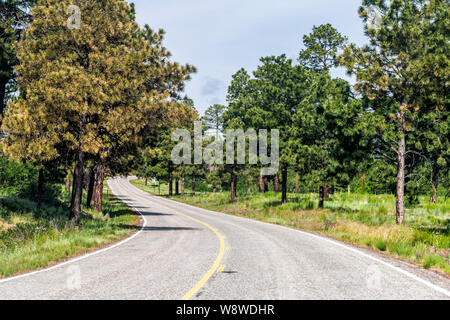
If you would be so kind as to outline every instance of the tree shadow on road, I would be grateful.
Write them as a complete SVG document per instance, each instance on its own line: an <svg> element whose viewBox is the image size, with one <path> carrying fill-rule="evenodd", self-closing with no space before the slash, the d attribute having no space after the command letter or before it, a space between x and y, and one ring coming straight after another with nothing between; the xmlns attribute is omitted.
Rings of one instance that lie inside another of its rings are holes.
<svg viewBox="0 0 450 320"><path fill-rule="evenodd" d="M198 231L202 229L187 227L163 227L151 226L147 226L142 228L141 226L121 225L119 226L122 228L127 229L131 229L147 231Z"/></svg>

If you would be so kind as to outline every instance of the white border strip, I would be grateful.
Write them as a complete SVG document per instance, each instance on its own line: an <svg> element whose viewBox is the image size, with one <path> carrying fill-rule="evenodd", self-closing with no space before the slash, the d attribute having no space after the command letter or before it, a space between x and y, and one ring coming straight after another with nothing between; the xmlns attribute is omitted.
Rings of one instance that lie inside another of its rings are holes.
<svg viewBox="0 0 450 320"><path fill-rule="evenodd" d="M126 239L106 248L95 251L67 261L60 263L48 268L28 273L3 279L0 279L0 284L27 277L37 274L47 272L66 265L74 263L105 252L118 247L130 241L139 235L144 229L147 225L147 221L144 215L138 210L134 207L128 204L121 200L121 201L132 208L137 212L138 212L143 219L144 222L141 228L138 232L131 236Z"/></svg>

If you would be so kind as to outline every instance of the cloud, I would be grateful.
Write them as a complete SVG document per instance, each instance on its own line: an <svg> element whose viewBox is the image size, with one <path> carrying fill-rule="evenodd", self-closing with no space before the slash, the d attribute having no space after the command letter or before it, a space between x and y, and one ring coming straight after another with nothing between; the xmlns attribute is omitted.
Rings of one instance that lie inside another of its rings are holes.
<svg viewBox="0 0 450 320"><path fill-rule="evenodd" d="M284 53L294 60L298 57L298 53L302 48L302 36L311 32L312 26L324 23L330 23L354 42L359 45L366 43L361 20L358 14L358 8L361 4L361 0L347 0L343 1L329 0L308 1L304 0L284 0L280 1L266 0L232 0L222 1L200 0L126 0L136 4L137 21L142 25L147 23L154 29L163 28L167 33L163 44L173 53L172 60L197 66L198 71L186 85L185 93L194 100L196 107L201 114L212 104L213 99L220 104L226 104L227 88L234 73L243 67L251 73L260 64L259 59L264 56L277 55Z"/></svg>
<svg viewBox="0 0 450 320"><path fill-rule="evenodd" d="M223 82L215 78L209 77L208 78L207 76L206 81L203 85L202 90L202 94L205 95L212 95L216 93L223 88L224 85Z"/></svg>

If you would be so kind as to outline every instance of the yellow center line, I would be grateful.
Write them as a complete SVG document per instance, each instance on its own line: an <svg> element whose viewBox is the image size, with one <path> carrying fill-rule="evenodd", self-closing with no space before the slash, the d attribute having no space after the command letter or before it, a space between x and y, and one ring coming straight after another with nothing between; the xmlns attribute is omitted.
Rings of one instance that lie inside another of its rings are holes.
<svg viewBox="0 0 450 320"><path fill-rule="evenodd" d="M216 271L220 273L223 272L226 266L225 264L222 264L218 270Z"/></svg>
<svg viewBox="0 0 450 320"><path fill-rule="evenodd" d="M198 219L192 217L184 213L161 204L138 194L134 193L134 195L140 198L155 204L185 217L206 227L215 233L219 239L220 243L220 248L219 253L214 263L207 273L203 277L192 289L181 298L181 300L187 300L191 298L194 294L198 292L201 288L211 277L219 267L221 261L224 255L225 247L224 238L216 229L212 227L208 224ZM222 266L225 267L225 265Z"/></svg>

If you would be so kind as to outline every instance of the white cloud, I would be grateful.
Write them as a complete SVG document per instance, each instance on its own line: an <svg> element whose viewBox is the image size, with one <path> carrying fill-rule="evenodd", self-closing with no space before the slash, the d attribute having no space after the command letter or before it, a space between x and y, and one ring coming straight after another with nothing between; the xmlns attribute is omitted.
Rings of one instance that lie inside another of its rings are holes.
<svg viewBox="0 0 450 320"><path fill-rule="evenodd" d="M229 0L225 1L211 0L135 0L138 22L142 25L146 23L155 29L162 28L167 31L165 44L172 53L175 60L195 65L199 71L187 85L186 92L193 99L201 114L209 105L212 96L221 103L225 103L226 90L233 74L241 67L253 72L259 62L261 56L285 54L295 60L301 47L302 36L312 31L312 26L330 22L341 32L349 37L351 41L361 44L364 40L362 23L357 13L361 0L249 0Z"/></svg>

